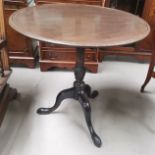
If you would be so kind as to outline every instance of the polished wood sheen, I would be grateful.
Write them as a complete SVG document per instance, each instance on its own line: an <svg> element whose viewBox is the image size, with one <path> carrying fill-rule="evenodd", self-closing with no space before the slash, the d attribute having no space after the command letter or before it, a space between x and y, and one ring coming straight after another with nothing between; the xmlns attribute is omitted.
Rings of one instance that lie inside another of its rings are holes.
<svg viewBox="0 0 155 155"><path fill-rule="evenodd" d="M10 100L16 97L17 93L16 89L12 89L7 83L8 80L12 72L9 64L8 53L6 49L6 37L5 30L4 13L3 11L4 7L3 2L4 1L0 0L0 127L4 118L7 108L8 104Z"/></svg>
<svg viewBox="0 0 155 155"><path fill-rule="evenodd" d="M8 23L10 15L17 10L18 10L22 8L26 8L24 7L28 6L26 0L4 0L4 13L5 25L7 41L7 47L9 58L11 64L21 64L30 68L34 68L35 66L36 51L34 47L33 49L32 43L32 39L31 39L20 34L16 31L10 27L9 23Z"/></svg>
<svg viewBox="0 0 155 155"><path fill-rule="evenodd" d="M141 87L141 92L144 92L144 90L146 86L149 82L151 79L151 78L155 78L155 73L154 69L155 65L155 52L153 52L151 58L151 59L148 70L146 78L142 86Z"/></svg>
<svg viewBox="0 0 155 155"><path fill-rule="evenodd" d="M114 9L106 8L95 6L72 4L45 4L47 5L36 6L22 9L12 14L12 15L9 21L10 25L16 30L20 33L24 35L35 39L52 43L64 45L78 47L105 47L112 46L129 44L143 39L150 33L150 28L148 24L142 19L138 17L128 13Z"/></svg>

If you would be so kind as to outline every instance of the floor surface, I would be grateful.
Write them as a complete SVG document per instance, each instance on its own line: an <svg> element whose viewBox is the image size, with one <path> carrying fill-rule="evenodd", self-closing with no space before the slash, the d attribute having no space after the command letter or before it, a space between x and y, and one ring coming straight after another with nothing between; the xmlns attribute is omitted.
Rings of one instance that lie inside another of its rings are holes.
<svg viewBox="0 0 155 155"><path fill-rule="evenodd" d="M147 90L144 94L140 93L140 88L145 78L149 64L142 63L118 61L108 61L105 61L99 65L99 69L97 74L87 73L85 77L85 82L90 84L95 89L99 90L99 96L94 99L91 99L92 115L92 121L95 130L102 140L102 147L98 148L94 146L90 137L85 121L82 109L77 101L69 99L65 100L57 111L49 115L41 116L36 113L37 108L44 106L49 107L54 104L57 93L63 89L71 87L74 80L73 72L69 71L60 71L40 72L39 68L33 69L21 68L13 67L13 73L9 81L9 84L17 89L20 94L18 95L17 99L11 102L8 109L0 131L0 155L81 155L155 155L155 81L153 78L145 89Z"/></svg>

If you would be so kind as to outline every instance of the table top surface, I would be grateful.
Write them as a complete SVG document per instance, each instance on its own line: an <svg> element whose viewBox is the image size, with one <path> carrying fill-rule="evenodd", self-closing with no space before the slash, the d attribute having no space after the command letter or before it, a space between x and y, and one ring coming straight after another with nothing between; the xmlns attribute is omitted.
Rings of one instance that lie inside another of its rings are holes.
<svg viewBox="0 0 155 155"><path fill-rule="evenodd" d="M12 14L9 20L10 26L20 33L28 37L36 39L42 41L44 41L60 45L64 45L78 47L107 47L111 46L124 45L136 42L141 40L145 38L150 32L150 28L148 24L142 19L137 16L131 14L126 12L114 9L97 6L84 5L76 4L47 4L43 5L35 6L25 8L17 11Z"/></svg>

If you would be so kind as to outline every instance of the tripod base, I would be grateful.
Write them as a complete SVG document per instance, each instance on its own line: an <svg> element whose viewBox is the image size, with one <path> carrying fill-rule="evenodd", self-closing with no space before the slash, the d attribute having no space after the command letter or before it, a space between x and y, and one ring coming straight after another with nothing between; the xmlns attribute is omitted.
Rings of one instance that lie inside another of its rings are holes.
<svg viewBox="0 0 155 155"><path fill-rule="evenodd" d="M84 112L87 125L91 135L91 137L94 143L97 147L100 147L102 142L98 135L96 134L93 128L91 120L91 110L90 103L87 97L94 98L98 95L98 92L96 91L91 91L91 87L89 85L85 85L83 82L81 85L78 85L75 81L73 88L66 89L60 92L57 96L56 101L53 107L49 108L39 108L37 111L38 114L43 114L41 115L49 114L57 109L60 105L64 99L71 98L77 100L78 100L82 107Z"/></svg>
<svg viewBox="0 0 155 155"><path fill-rule="evenodd" d="M84 65L84 48L77 48L77 57L76 66L74 70L75 78L74 86L71 88L63 90L57 95L56 100L56 101L53 107L49 108L39 108L37 111L38 114L48 114L56 110L60 105L64 99L71 98L77 100L78 100L81 105L84 112L87 125L93 141L96 146L99 147L101 146L101 140L97 134L95 132L92 125L91 118L91 110L90 103L87 97L94 98L98 95L98 92L96 91L91 91L91 87L83 82L83 79L86 71Z"/></svg>

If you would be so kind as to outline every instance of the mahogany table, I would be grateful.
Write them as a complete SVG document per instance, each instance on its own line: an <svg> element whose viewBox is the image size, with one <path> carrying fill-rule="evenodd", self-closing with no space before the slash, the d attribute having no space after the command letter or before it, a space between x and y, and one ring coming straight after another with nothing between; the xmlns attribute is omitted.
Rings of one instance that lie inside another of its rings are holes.
<svg viewBox="0 0 155 155"><path fill-rule="evenodd" d="M84 56L85 48L96 48L130 44L136 42L145 38L149 34L150 28L148 24L142 19L129 13L113 9L105 8L97 6L82 5L76 4L45 4L47 5L36 6L22 9L12 14L9 21L10 25L17 31L22 34L28 37L36 39L41 41L45 41L51 43L66 46L76 47L77 51L77 59L74 71L75 77L75 81L72 88L67 89L63 90L57 95L55 103L53 107L49 108L40 108L36 111L40 114L48 114L52 112L58 108L63 100L67 98L72 98L79 101L82 107L84 112L87 125L91 135L92 140L97 147L101 147L101 140L94 130L91 120L91 110L90 103L88 99L89 97L93 98L97 96L98 92L96 91L91 91L91 87L83 81L84 77L86 71L84 65Z"/></svg>

